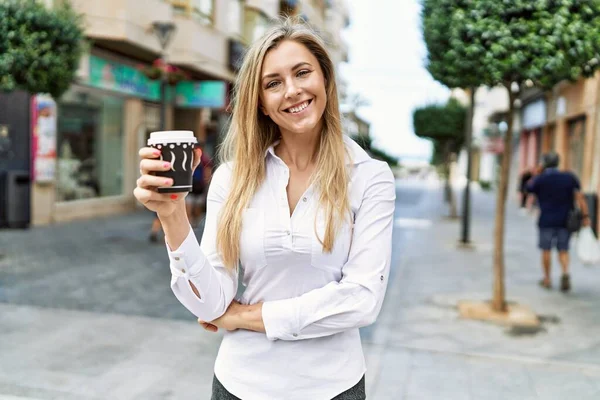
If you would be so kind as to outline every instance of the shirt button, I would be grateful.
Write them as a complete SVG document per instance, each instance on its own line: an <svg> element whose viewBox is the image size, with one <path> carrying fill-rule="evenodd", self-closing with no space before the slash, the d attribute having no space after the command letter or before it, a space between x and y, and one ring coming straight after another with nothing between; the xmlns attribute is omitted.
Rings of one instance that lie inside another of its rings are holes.
<svg viewBox="0 0 600 400"><path fill-rule="evenodd" d="M291 232L288 230L287 229L285 233L287 234L285 235L290 235Z"/></svg>
<svg viewBox="0 0 600 400"><path fill-rule="evenodd" d="M176 261L179 261L180 259L180 257L174 257L175 262Z"/></svg>
<svg viewBox="0 0 600 400"><path fill-rule="evenodd" d="M184 273L187 271L185 269L181 269L181 272Z"/></svg>
<svg viewBox="0 0 600 400"><path fill-rule="evenodd" d="M383 283L384 279L384 276L382 275L381 274L380 279Z"/></svg>
<svg viewBox="0 0 600 400"><path fill-rule="evenodd" d="M303 197L302 201L303 199L303 202L306 202L307 201L307 197Z"/></svg>
<svg viewBox="0 0 600 400"><path fill-rule="evenodd" d="M293 336L294 337L298 337L298 334L297 333L293 333L292 337Z"/></svg>

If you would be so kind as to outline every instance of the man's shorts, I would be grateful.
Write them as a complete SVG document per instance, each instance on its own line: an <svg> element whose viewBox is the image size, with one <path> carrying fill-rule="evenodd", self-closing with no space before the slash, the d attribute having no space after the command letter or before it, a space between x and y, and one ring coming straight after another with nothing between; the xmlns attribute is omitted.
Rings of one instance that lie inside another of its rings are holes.
<svg viewBox="0 0 600 400"><path fill-rule="evenodd" d="M568 229L564 228L539 228L539 248L542 250L551 250L554 246L559 251L569 251L569 246L570 238L571 234Z"/></svg>

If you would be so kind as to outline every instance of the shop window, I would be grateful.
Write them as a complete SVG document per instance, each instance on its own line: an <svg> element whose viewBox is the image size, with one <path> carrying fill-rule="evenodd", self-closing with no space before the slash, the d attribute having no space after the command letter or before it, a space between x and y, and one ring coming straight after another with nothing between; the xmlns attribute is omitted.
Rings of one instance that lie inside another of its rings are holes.
<svg viewBox="0 0 600 400"><path fill-rule="evenodd" d="M261 11L252 7L246 6L244 12L244 22L243 37L245 42L249 44L252 43L258 39L265 33L269 26L269 20L267 16Z"/></svg>
<svg viewBox="0 0 600 400"><path fill-rule="evenodd" d="M124 112L124 102L122 98L103 94L97 94L86 90L72 89L62 97L58 105L58 130L57 134L58 154L58 179L56 188L58 201L66 201L90 198L119 195L123 194L123 153L124 141L123 134Z"/></svg>
<svg viewBox="0 0 600 400"><path fill-rule="evenodd" d="M203 24L208 25L213 25L214 0L169 0L175 10L176 11L190 17L194 18Z"/></svg>

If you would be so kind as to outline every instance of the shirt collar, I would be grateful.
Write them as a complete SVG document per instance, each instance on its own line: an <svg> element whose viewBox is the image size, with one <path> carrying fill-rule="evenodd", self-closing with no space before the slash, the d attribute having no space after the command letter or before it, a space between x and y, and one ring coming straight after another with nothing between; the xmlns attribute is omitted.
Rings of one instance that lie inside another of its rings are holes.
<svg viewBox="0 0 600 400"><path fill-rule="evenodd" d="M347 156L346 165L356 165L367 161L371 159L368 153L362 148L352 139L346 135L343 135L343 139L347 149L349 158ZM277 157L275 153L274 149L280 141L276 140L265 152L265 157L270 154L272 157Z"/></svg>
<svg viewBox="0 0 600 400"><path fill-rule="evenodd" d="M556 167L553 167L549 168L545 168L543 172L546 173L554 173L559 171L560 170Z"/></svg>

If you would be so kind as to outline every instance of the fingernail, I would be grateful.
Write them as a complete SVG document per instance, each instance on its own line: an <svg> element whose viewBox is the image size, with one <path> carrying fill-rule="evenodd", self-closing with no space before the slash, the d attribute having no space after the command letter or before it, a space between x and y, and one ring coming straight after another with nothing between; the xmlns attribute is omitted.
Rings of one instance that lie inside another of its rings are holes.
<svg viewBox="0 0 600 400"><path fill-rule="evenodd" d="M169 162L165 162L163 165L164 168L166 168L170 167L170 163Z"/></svg>
<svg viewBox="0 0 600 400"><path fill-rule="evenodd" d="M179 197L177 195L173 194L169 197L173 200L175 200Z"/></svg>
<svg viewBox="0 0 600 400"><path fill-rule="evenodd" d="M171 183L171 181L172 180L168 179L164 181L165 186L166 185L170 185Z"/></svg>
<svg viewBox="0 0 600 400"><path fill-rule="evenodd" d="M158 150L154 150L153 153L155 155L159 155L162 153Z"/></svg>

